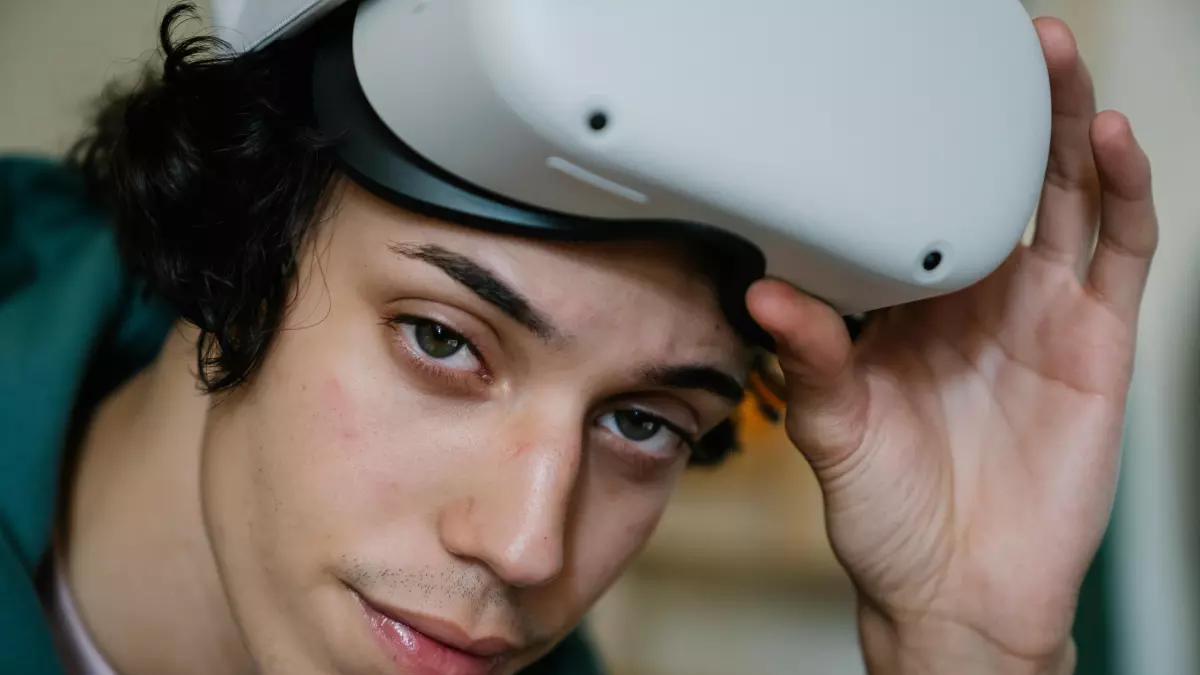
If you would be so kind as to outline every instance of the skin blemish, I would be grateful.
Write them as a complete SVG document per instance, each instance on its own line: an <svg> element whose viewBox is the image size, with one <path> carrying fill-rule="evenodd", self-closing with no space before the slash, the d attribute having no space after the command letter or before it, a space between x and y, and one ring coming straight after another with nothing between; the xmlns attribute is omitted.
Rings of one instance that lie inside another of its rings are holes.
<svg viewBox="0 0 1200 675"><path fill-rule="evenodd" d="M323 386L322 399L323 407L327 413L329 418L337 427L339 435L347 441L357 439L359 435L354 407L350 397L337 377L332 375L325 382Z"/></svg>
<svg viewBox="0 0 1200 675"><path fill-rule="evenodd" d="M336 410L342 407L345 403L345 394L339 380L335 376L327 379L324 386L325 403L328 408Z"/></svg>

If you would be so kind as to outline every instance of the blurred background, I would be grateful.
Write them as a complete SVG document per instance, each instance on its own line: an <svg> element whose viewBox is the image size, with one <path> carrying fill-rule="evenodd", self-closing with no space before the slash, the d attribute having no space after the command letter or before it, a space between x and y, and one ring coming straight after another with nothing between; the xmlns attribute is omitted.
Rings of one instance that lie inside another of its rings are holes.
<svg viewBox="0 0 1200 675"><path fill-rule="evenodd" d="M1120 493L1114 524L1086 586L1077 629L1083 675L1200 674L1200 504L1197 500L1200 382L1200 262L1200 4L1192 0L1026 0L1031 15L1058 15L1073 25L1096 80L1101 108L1117 108L1129 115L1154 164L1163 241L1145 306ZM647 552L597 609L591 620L595 637L616 675L856 675L864 672L858 652L852 591L830 553L823 531L820 497L806 467L778 429L756 421L748 425L745 451L721 471L690 474ZM153 46L158 19L171 3L161 0L0 0L0 152L60 153L77 131L88 102L105 80L134 69Z"/></svg>

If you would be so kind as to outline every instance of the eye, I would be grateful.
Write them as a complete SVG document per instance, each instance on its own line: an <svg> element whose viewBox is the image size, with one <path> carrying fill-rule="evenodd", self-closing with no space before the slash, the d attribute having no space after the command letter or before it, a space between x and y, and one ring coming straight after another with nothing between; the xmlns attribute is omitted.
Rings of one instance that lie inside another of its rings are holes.
<svg viewBox="0 0 1200 675"><path fill-rule="evenodd" d="M433 321L412 317L403 317L396 320L401 330L404 339L415 351L443 366L457 370L474 371L480 368L481 364L471 343L462 335L443 325Z"/></svg>
<svg viewBox="0 0 1200 675"><path fill-rule="evenodd" d="M623 409L604 414L599 420L599 425L644 450L656 454L668 454L679 450L683 446L691 442L670 423L657 416L641 410L633 409Z"/></svg>
<svg viewBox="0 0 1200 675"><path fill-rule="evenodd" d="M444 326L437 324L424 322L414 326L415 339L417 344L427 355L440 360L449 358L462 350L465 344L464 339Z"/></svg>
<svg viewBox="0 0 1200 675"><path fill-rule="evenodd" d="M631 440L642 441L652 438L663 428L659 421L640 411L634 410L625 410L614 413L617 427L621 433Z"/></svg>

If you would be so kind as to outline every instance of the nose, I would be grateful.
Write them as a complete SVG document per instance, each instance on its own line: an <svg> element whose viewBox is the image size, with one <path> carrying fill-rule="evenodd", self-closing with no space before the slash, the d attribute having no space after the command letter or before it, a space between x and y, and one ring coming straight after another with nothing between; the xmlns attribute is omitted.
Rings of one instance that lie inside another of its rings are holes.
<svg viewBox="0 0 1200 675"><path fill-rule="evenodd" d="M582 431L577 415L560 414L552 417L544 409L510 416L493 437L495 443L481 453L487 457L472 470L470 494L451 503L440 514L439 533L443 546L454 555L483 563L506 583L514 587L533 587L547 584L560 574L564 565L566 533L581 461Z"/></svg>

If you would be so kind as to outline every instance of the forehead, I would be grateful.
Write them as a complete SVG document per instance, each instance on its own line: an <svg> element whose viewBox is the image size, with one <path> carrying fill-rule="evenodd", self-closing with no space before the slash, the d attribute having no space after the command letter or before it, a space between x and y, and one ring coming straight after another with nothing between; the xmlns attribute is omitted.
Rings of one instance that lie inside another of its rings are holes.
<svg viewBox="0 0 1200 675"><path fill-rule="evenodd" d="M637 346L649 352L682 351L674 357L720 357L740 363L750 352L721 312L713 284L686 247L663 241L628 241L568 243L496 234L417 215L388 203L347 181L341 191L329 229L336 243L329 250L339 249L359 261L371 260L383 265L397 265L395 247L430 243L478 261L550 316L569 342L594 349L597 342L626 349ZM424 263L407 261L410 267Z"/></svg>

